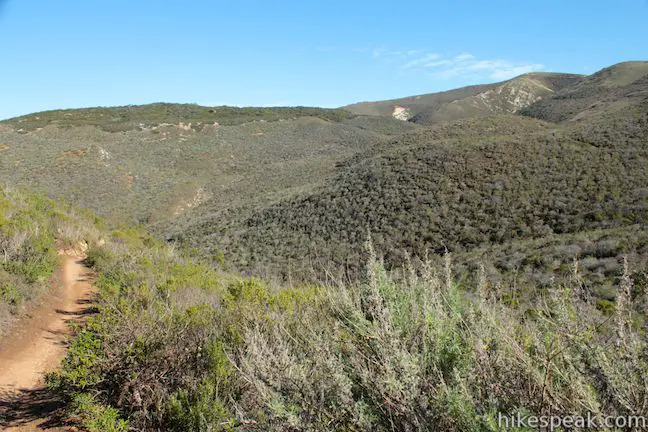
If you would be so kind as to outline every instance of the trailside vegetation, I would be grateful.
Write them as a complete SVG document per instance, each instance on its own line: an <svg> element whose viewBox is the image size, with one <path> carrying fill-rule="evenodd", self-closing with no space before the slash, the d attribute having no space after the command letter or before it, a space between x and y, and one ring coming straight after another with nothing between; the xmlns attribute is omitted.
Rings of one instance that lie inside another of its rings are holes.
<svg viewBox="0 0 648 432"><path fill-rule="evenodd" d="M643 354L648 346L643 330L646 281L633 282L627 260L613 301L602 310L584 290L577 263L568 282L550 286L532 300L516 303L505 301L506 286L495 286L480 268L474 286L459 286L454 276L451 254L446 254L440 267L428 262L403 268L397 277L385 270L368 239L364 249L365 267L361 282L350 285L273 286L257 278L241 278L216 271L134 230L113 231L105 245L91 248L87 260L99 273L96 284L101 294L100 313L80 329L60 369L49 377L50 386L68 397L75 412L90 431L155 430L200 431L370 430L385 431L400 430L497 431L498 414L573 415L646 415L648 361Z"/></svg>
<svg viewBox="0 0 648 432"><path fill-rule="evenodd" d="M100 221L86 212L75 209L69 205L58 203L34 193L3 187L0 190L0 335L8 330L12 321L24 311L26 305L48 291L59 261L57 249L76 247L96 237Z"/></svg>

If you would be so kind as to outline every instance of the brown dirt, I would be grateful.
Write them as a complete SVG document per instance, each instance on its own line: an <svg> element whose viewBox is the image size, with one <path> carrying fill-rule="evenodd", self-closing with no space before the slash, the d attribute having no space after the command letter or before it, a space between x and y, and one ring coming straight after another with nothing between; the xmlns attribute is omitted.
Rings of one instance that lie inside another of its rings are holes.
<svg viewBox="0 0 648 432"><path fill-rule="evenodd" d="M61 417L62 402L46 390L43 379L44 374L57 368L66 352L70 323L82 320L89 314L93 313L92 272L82 264L83 257L75 253L61 252L62 266L59 286L30 311L23 319L17 321L13 328L0 342L0 430L13 431L65 431L76 430L71 426L67 426Z"/></svg>

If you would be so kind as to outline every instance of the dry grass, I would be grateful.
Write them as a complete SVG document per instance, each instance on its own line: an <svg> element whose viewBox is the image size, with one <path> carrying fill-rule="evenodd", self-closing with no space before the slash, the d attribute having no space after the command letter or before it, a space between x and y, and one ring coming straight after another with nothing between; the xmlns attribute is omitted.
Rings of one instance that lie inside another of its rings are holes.
<svg viewBox="0 0 648 432"><path fill-rule="evenodd" d="M258 279L239 279L207 269L164 246L133 232L113 237L106 246L91 253L90 258L101 275L98 282L103 294L102 314L80 333L61 371L50 380L59 390L92 399L92 412L107 412L115 425L114 408L136 428L176 430L284 430L473 431L497 430L497 414L575 415L590 412L594 415L647 415L643 402L648 393L643 377L648 371L648 362L641 353L648 347L642 328L645 293L633 285L628 264L619 279L620 292L611 316L597 310L593 298L584 295L577 265L568 284L555 284L531 301L513 307L499 300L507 286L496 287L482 270L471 293L457 286L449 253L441 266L425 260L400 271L396 279L378 262L370 242L365 249L366 268L363 284L273 289Z"/></svg>

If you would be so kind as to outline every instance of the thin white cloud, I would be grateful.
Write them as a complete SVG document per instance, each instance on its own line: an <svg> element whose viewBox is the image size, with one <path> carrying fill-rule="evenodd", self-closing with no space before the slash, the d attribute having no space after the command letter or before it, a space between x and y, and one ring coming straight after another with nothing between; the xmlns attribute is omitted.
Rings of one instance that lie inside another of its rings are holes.
<svg viewBox="0 0 648 432"><path fill-rule="evenodd" d="M410 61L401 67L404 69L413 69L423 67L425 67L426 64L438 59L441 57L439 54L433 53L429 53L415 60Z"/></svg>
<svg viewBox="0 0 648 432"><path fill-rule="evenodd" d="M441 66L451 65L454 63L450 60L445 59L443 60L438 60L425 63L422 66L426 68L433 68Z"/></svg>
<svg viewBox="0 0 648 432"><path fill-rule="evenodd" d="M425 54L421 54L416 58L408 61L401 66L401 69L413 72L426 72L438 79L449 79L462 76L466 77L468 76L478 79L485 79L506 80L527 73L544 69L543 64L531 63L522 63L499 59L479 59L469 53L462 53L452 57L445 57L435 53L429 53Z"/></svg>
<svg viewBox="0 0 648 432"><path fill-rule="evenodd" d="M404 59L425 53L425 51L418 49L401 50L399 49L390 49L383 47L359 47L357 46L348 48L348 50L355 53L359 53L363 54L370 53L373 58L399 59ZM317 51L322 51L322 49L318 47ZM343 51L343 48L339 49Z"/></svg>
<svg viewBox="0 0 648 432"><path fill-rule="evenodd" d="M462 61L466 61L474 59L474 56L471 54L467 53L463 53L454 57L454 61L460 62Z"/></svg>
<svg viewBox="0 0 648 432"><path fill-rule="evenodd" d="M449 79L462 75L464 70L460 68L449 68L451 69L446 69L436 72L435 71L432 75L436 78L441 79Z"/></svg>
<svg viewBox="0 0 648 432"><path fill-rule="evenodd" d="M415 55L420 52L417 50L401 51L403 50L391 50L384 48L374 48L371 50L374 58L385 57L398 57L403 58Z"/></svg>
<svg viewBox="0 0 648 432"><path fill-rule="evenodd" d="M479 58L468 52L460 52L454 55L444 55L421 49L395 49L382 46L374 47L358 47L348 48L349 51L364 54L369 54L376 60L387 64L397 62L401 64L399 68L402 74L424 73L437 79L450 79L460 77L477 82L488 80L506 80L519 75L544 69L543 64L518 62L502 59L488 59ZM344 50L344 48L336 47L321 46L316 50L322 52L333 50Z"/></svg>

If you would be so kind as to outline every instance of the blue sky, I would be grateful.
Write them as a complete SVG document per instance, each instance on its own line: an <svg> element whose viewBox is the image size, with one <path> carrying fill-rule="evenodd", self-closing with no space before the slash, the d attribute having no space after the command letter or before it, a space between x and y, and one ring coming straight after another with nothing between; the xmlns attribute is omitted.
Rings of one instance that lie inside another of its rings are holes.
<svg viewBox="0 0 648 432"><path fill-rule="evenodd" d="M262 1L66 0L0 0L0 119L46 109L150 103L157 101L198 103L208 105L308 105L332 107L359 101L384 99L438 91L470 84L498 81L533 70L589 73L623 60L648 60L648 0L438 1L403 2L395 0Z"/></svg>

